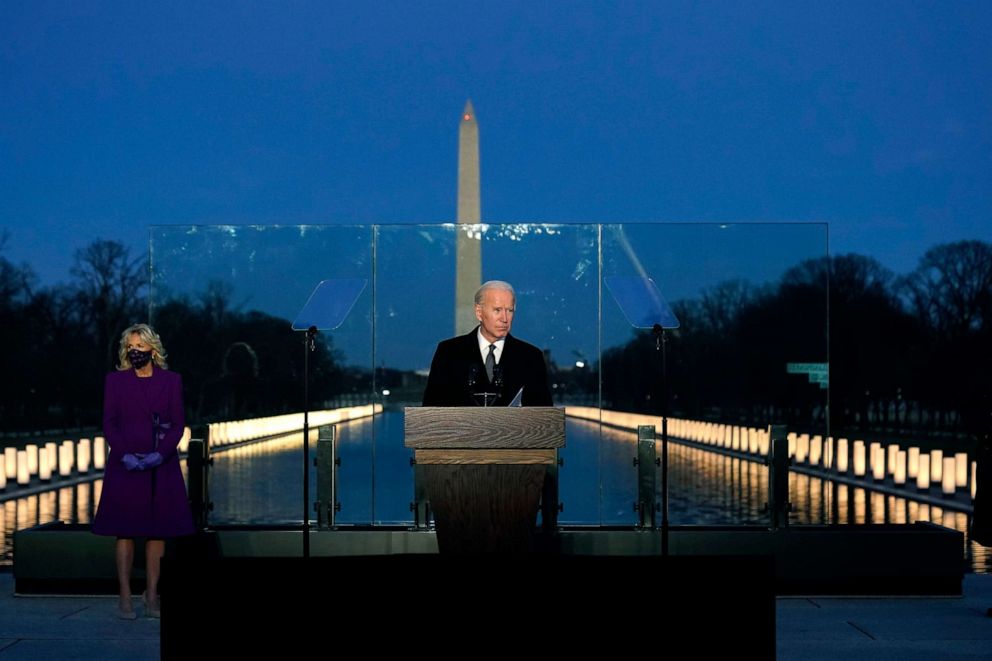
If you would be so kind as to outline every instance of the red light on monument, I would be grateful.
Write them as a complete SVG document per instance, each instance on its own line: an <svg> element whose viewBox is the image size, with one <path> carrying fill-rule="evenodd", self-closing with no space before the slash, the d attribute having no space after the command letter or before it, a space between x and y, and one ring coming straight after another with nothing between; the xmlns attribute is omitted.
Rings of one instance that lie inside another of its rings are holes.
<svg viewBox="0 0 992 661"><path fill-rule="evenodd" d="M470 121L471 119L471 115L467 113L465 115L464 113L463 120L466 121Z"/></svg>

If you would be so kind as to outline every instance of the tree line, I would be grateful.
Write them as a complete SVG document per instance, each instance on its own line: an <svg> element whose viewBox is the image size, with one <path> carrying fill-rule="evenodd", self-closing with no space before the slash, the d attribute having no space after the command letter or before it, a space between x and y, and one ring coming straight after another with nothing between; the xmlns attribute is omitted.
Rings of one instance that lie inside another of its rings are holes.
<svg viewBox="0 0 992 661"><path fill-rule="evenodd" d="M777 283L757 285L743 281L727 281L673 306L682 324L667 342L669 411L676 416L746 424L780 422L813 430L858 431L961 433L975 418L981 396L988 396L992 359L992 244L980 241L963 241L933 246L910 274L898 276L870 257L850 254L805 261L787 270ZM134 321L150 320L165 340L172 368L182 373L189 419L199 422L299 411L302 405L302 339L286 320L233 305L230 285L206 282L201 293L158 300L149 309L148 260L115 241L97 240L76 252L68 284L40 286L30 266L13 264L3 256L5 237L0 235L0 399L0 431L12 432L100 425L103 374L114 368L120 332ZM570 373L575 392L597 392L602 377L603 405L622 410L658 412L662 394L651 333L639 333L624 345L608 349L593 368ZM328 337L320 335L311 366L311 400L316 404L346 394L368 399L372 394L371 371L342 365ZM829 363L829 391L785 369L789 363ZM549 359L554 381L566 378Z"/></svg>
<svg viewBox="0 0 992 661"><path fill-rule="evenodd" d="M757 287L745 281L724 282L704 292L699 299L679 301L673 307L682 324L668 342L669 405L672 415L725 422L763 424L779 422L816 431L829 429L835 434L862 431L905 433L962 434L985 419L992 368L992 244L980 240L940 244L927 251L913 271L899 277L872 258L853 253L805 261L787 270L778 282ZM643 332L624 345L604 352L602 363L604 398L614 408L656 412L659 408L658 365L645 370L645 358L654 354L655 339ZM802 374L789 374L785 366L789 363L829 363L829 392Z"/></svg>
<svg viewBox="0 0 992 661"><path fill-rule="evenodd" d="M101 425L104 375L117 364L120 334L128 325L149 320L148 263L145 255L131 256L129 249L118 241L97 240L76 252L68 284L40 286L30 266L13 264L1 254L6 237L0 237L0 371L0 432L30 432ZM245 311L231 305L230 286L212 281L197 295L171 298L152 309L152 323L163 338L170 368L182 373L187 414L196 423L299 411L302 407L303 337L291 329L288 321L257 311ZM319 336L311 364L311 400L316 404L342 393L365 388L362 374L339 368L330 338Z"/></svg>

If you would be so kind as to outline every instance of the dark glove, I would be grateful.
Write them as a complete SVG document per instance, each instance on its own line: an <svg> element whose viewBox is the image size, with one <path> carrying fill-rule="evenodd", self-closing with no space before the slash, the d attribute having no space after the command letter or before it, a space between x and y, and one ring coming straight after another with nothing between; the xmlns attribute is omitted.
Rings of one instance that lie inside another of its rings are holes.
<svg viewBox="0 0 992 661"><path fill-rule="evenodd" d="M140 468L143 469L153 468L158 466L163 462L163 458L161 454L157 452L152 452L141 456L139 464Z"/></svg>
<svg viewBox="0 0 992 661"><path fill-rule="evenodd" d="M121 460L125 466L128 471L132 471L138 469L142 469L141 462L140 458L134 454L128 453L123 456Z"/></svg>

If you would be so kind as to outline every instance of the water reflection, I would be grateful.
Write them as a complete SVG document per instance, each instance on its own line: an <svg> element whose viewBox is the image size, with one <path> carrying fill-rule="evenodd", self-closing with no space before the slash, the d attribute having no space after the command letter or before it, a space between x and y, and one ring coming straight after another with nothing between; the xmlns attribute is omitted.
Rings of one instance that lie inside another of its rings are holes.
<svg viewBox="0 0 992 661"><path fill-rule="evenodd" d="M372 420L365 419L338 426L340 523L411 523L412 471L409 466L410 452L402 444L402 413L387 413ZM564 510L559 518L562 524L635 525L637 516L632 504L637 500L636 468L631 461L636 454L636 434L569 418L560 481ZM302 436L301 432L272 441L235 448L215 455L210 487L215 508L210 518L213 523L279 524L300 522L302 514L301 462ZM670 443L669 510L672 525L767 525L768 469L764 464L691 446ZM910 524L925 520L967 533L968 514L802 473L790 473L791 524ZM0 547L4 563L12 558L12 535L15 530L55 521L90 523L102 490L102 479L0 503ZM992 573L992 552L965 538L963 554L975 572ZM316 499L316 473L311 468L311 495ZM317 436L313 430L310 443L315 452Z"/></svg>
<svg viewBox="0 0 992 661"><path fill-rule="evenodd" d="M209 489L214 506L210 519L213 523L275 524L299 523L303 517L302 498L302 449L303 433L299 432L261 443L246 445L215 454ZM338 426L337 455L342 463L338 473L338 498L342 506L337 519L339 524L370 523L373 515L373 430L385 416L376 416L376 420L365 418ZM317 476L311 460L316 456L318 433L315 428L310 434L311 459L310 480L311 499L316 500ZM407 512L412 485L412 477L404 496L403 510ZM402 439L402 425L397 431ZM401 452L409 453L399 443Z"/></svg>
<svg viewBox="0 0 992 661"><path fill-rule="evenodd" d="M34 494L22 498L8 500L0 504L0 562L6 564L10 562L13 556L13 533L18 530L56 521L87 524L91 522L94 513L98 495L102 487L102 479L62 487L39 494Z"/></svg>
<svg viewBox="0 0 992 661"><path fill-rule="evenodd" d="M300 521L302 516L302 466L299 459L302 447L302 432L265 442L237 447L215 455L210 480L210 493L215 506L210 520L215 522L280 524ZM317 441L317 431L312 429L310 439L312 447Z"/></svg>

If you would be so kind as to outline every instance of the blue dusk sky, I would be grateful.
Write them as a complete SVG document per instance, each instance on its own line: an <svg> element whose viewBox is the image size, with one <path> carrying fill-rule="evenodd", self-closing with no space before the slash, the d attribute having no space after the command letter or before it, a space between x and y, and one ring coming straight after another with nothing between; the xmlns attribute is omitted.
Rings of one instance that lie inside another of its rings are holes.
<svg viewBox="0 0 992 661"><path fill-rule="evenodd" d="M95 238L120 239L139 253L147 248L150 225L438 223L455 219L458 122L466 99L472 98L480 122L483 219L492 222L828 222L830 252L868 254L900 274L912 269L927 247L960 239L992 240L992 4L985 2L444 2L4 2L0 3L0 228L9 234L3 257L33 266L43 285L67 280L73 252Z"/></svg>

